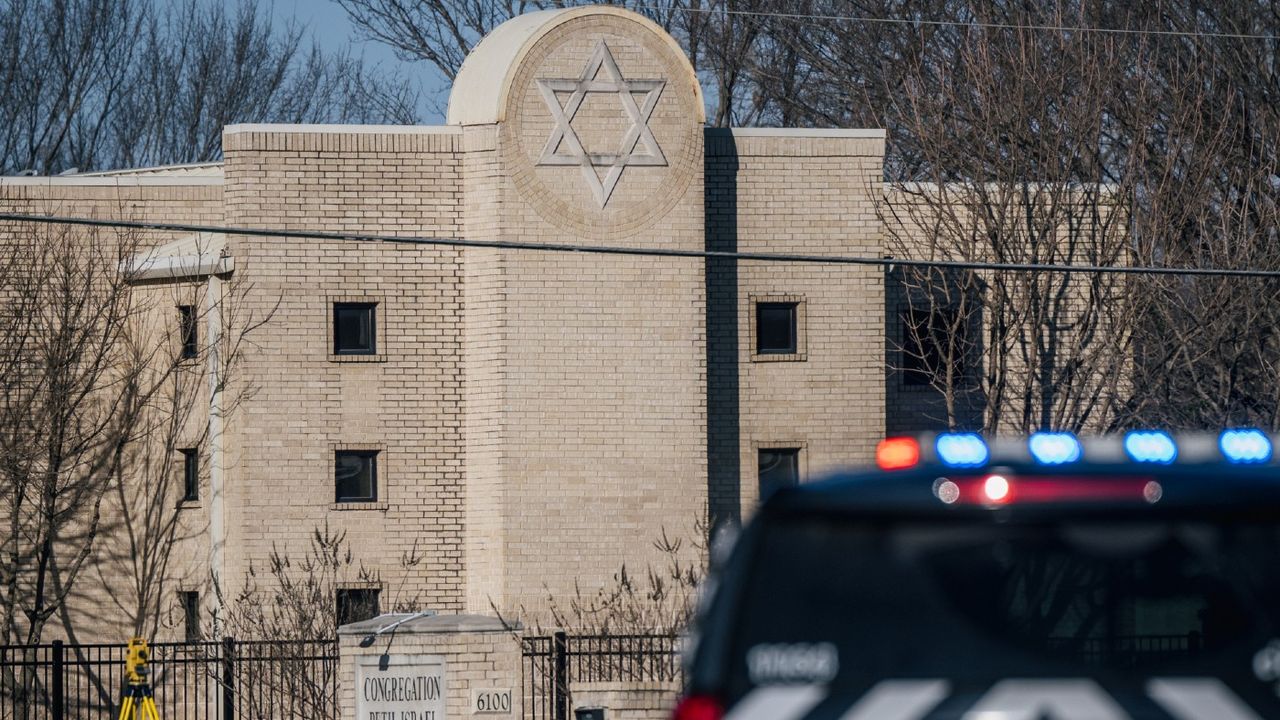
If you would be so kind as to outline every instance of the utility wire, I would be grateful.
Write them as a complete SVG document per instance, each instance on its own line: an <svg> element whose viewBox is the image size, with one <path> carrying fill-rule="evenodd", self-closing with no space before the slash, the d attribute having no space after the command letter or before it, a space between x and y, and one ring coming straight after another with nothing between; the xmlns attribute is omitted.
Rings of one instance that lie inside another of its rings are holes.
<svg viewBox="0 0 1280 720"><path fill-rule="evenodd" d="M631 256L735 260L769 262L874 266L891 268L895 266L966 270L1018 271L1072 274L1106 274L1280 278L1279 270L1126 266L1076 265L930 260L854 256L697 250L555 243L539 243L503 240L475 240L456 238L423 237L189 224L0 213L0 221L23 222L193 233L213 233L250 236L447 247L523 250L530 251Z"/></svg>
<svg viewBox="0 0 1280 720"><path fill-rule="evenodd" d="M1114 34L1128 35L1178 36L1267 41L1280 40L1280 35L1264 34L1116 28L1042 24L1026 24L952 20L939 20L827 14L792 13L677 6L666 7L647 5L634 5L630 8L658 12L680 12L704 14L720 13L739 16L766 17L797 21L843 21L878 24L889 24L944 27L976 27L993 29Z"/></svg>

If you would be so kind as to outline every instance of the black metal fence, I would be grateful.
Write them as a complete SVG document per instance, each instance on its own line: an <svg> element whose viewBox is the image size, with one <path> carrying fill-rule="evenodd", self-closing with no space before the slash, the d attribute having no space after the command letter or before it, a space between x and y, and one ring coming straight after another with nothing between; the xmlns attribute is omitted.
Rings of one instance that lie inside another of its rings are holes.
<svg viewBox="0 0 1280 720"><path fill-rule="evenodd" d="M257 720L261 718L336 718L338 655L336 640L312 641L238 641L225 637L221 642L151 643L150 678L160 715L165 720ZM123 687L126 644L66 644L57 642L28 646L0 646L0 720L60 720L116 717Z"/></svg>
<svg viewBox="0 0 1280 720"><path fill-rule="evenodd" d="M573 685L577 683L621 682L630 683L667 682L682 686L681 637L672 635L572 635L557 633L549 636L525 637L522 647L524 716L527 720L569 720Z"/></svg>
<svg viewBox="0 0 1280 720"><path fill-rule="evenodd" d="M337 719L338 653L336 641L240 641L225 637L221 642L151 643L150 679L162 720L257 720L288 718L323 720ZM571 635L559 633L523 639L523 677L524 717L530 720L569 720L573 686L582 683L684 683L678 635ZM56 642L29 646L0 646L0 720L55 720L116 718L123 687L126 644L68 644Z"/></svg>

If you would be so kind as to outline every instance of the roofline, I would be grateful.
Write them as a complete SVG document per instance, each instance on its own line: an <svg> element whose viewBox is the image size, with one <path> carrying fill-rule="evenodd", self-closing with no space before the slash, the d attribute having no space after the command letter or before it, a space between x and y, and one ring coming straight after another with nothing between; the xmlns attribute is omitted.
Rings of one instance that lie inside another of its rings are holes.
<svg viewBox="0 0 1280 720"><path fill-rule="evenodd" d="M209 176L221 175L223 163L219 161L212 162L190 163L182 163L132 168L125 168L79 173L58 177L112 177L166 173L174 171L189 171L203 169L213 170L217 172L209 172ZM188 173L194 175L199 175L199 173Z"/></svg>
<svg viewBox="0 0 1280 720"><path fill-rule="evenodd" d="M218 186L224 183L223 175L157 175L137 174L115 175L98 175L41 176L0 176L0 186L74 186L97 187L124 187L147 186L157 187L172 186Z"/></svg>
<svg viewBox="0 0 1280 720"><path fill-rule="evenodd" d="M374 125L352 124L293 124L249 123L226 125L223 131L224 135L257 132L330 134L365 134L404 135L431 135L436 134L445 135L462 134L462 128L458 126L441 125L437 126L417 125Z"/></svg>
<svg viewBox="0 0 1280 720"><path fill-rule="evenodd" d="M706 122L705 100L701 84L687 54L670 33L652 20L626 8L610 5L584 5L530 12L510 18L493 29L473 47L459 68L451 87L446 114L446 123L453 125L488 125L506 120L512 82L518 69L532 49L555 28L579 18L593 16L611 16L634 22L659 39L678 59L685 72L685 78L666 77L668 84L686 80L690 82L694 98L694 111L698 125Z"/></svg>
<svg viewBox="0 0 1280 720"><path fill-rule="evenodd" d="M942 190L960 190L984 188L989 191L1026 186L1034 190L1056 190L1060 189L1075 190L1095 189L1108 194L1114 194L1122 187L1117 183L1044 182L1040 181L1012 180L1003 182L997 181L978 182L958 181L940 183L923 181L889 182L884 183L884 191L886 195L895 192L913 193L917 194L936 193Z"/></svg>
<svg viewBox="0 0 1280 720"><path fill-rule="evenodd" d="M755 127L707 128L708 135L718 132L729 132L735 137L770 137L827 138L858 139L886 139L887 135L886 130L870 128L805 128L783 127L776 128Z"/></svg>

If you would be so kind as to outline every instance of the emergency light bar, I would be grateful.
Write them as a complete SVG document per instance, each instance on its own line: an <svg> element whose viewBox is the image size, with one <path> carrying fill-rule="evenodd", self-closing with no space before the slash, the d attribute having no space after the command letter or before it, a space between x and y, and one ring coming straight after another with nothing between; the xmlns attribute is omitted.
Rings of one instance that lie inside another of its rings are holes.
<svg viewBox="0 0 1280 720"><path fill-rule="evenodd" d="M1069 467L1076 463L1153 465L1226 463L1236 465L1262 465L1278 462L1274 450L1277 438L1257 428L1226 429L1217 435L1195 433L1174 435L1164 430L1150 429L1131 430L1122 434L1079 438L1070 432L1048 431L1034 433L1024 438L985 438L973 432L947 432L888 438L878 444L875 463L881 470L902 470L924 465L938 464L949 468L974 469L1007 463L1036 464L1048 467Z"/></svg>

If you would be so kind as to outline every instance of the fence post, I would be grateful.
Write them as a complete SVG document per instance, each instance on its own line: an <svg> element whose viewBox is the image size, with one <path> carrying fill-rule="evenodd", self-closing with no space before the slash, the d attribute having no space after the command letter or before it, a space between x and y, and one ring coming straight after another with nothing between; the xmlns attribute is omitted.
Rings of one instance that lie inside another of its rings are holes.
<svg viewBox="0 0 1280 720"><path fill-rule="evenodd" d="M234 656L235 650L234 639L229 636L224 636L222 643L222 720L235 720L235 679Z"/></svg>
<svg viewBox="0 0 1280 720"><path fill-rule="evenodd" d="M52 720L64 720L65 716L64 677L64 644L62 640L54 640L52 644L52 673L51 684Z"/></svg>
<svg viewBox="0 0 1280 720"><path fill-rule="evenodd" d="M554 706L555 720L568 720L569 690L567 647L567 634L561 630L553 635L554 699Z"/></svg>

